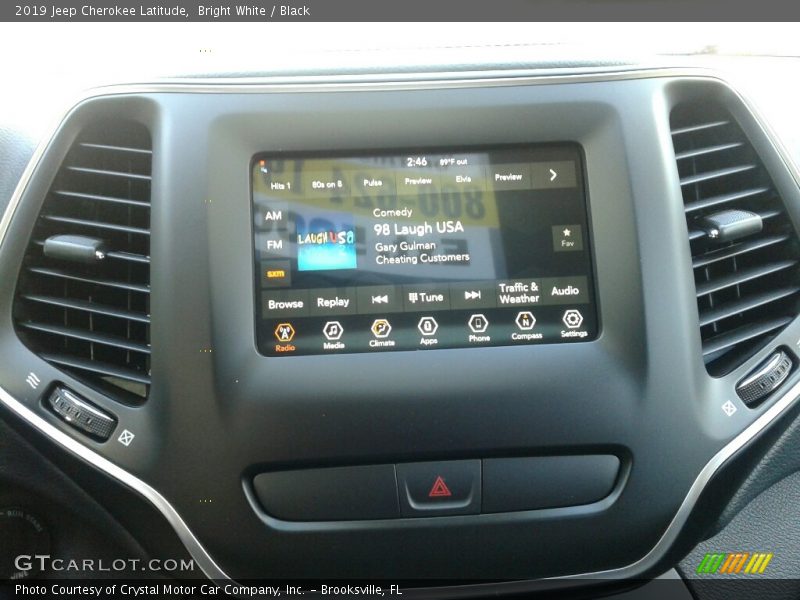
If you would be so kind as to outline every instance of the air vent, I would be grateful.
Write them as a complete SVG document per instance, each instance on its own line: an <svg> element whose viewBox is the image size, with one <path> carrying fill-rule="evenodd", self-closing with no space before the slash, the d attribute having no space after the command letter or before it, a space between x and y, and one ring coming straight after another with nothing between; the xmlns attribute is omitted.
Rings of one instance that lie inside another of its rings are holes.
<svg viewBox="0 0 800 600"><path fill-rule="evenodd" d="M799 294L798 263L800 252L796 233L782 200L761 160L733 116L720 104L707 100L677 105L671 115L671 132L679 174L691 249L704 358L709 373L715 376L725 375L762 347L797 315Z"/></svg>
<svg viewBox="0 0 800 600"><path fill-rule="evenodd" d="M124 401L140 402L147 397L150 383L149 302L151 151L150 135L146 128L136 122L101 122L84 129L70 149L53 182L35 226L18 284L14 315L17 332L28 347L44 359L89 384ZM47 239L89 239L102 247L95 260L76 260L72 257L44 251Z"/></svg>

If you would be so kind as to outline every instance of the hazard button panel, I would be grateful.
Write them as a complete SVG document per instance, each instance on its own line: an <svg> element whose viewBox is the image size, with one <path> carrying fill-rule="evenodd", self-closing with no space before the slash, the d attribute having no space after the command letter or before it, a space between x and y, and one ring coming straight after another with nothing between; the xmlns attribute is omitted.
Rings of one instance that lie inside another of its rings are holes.
<svg viewBox="0 0 800 600"><path fill-rule="evenodd" d="M432 462L396 464L401 516L406 517L415 517L477 514L481 513L481 460L475 460Z"/></svg>
<svg viewBox="0 0 800 600"><path fill-rule="evenodd" d="M269 516L285 521L356 521L501 513L569 507L592 504L610 496L623 485L622 462L615 455L575 455L565 456L499 458L352 466L268 472L256 475L253 480L253 492L263 509Z"/></svg>

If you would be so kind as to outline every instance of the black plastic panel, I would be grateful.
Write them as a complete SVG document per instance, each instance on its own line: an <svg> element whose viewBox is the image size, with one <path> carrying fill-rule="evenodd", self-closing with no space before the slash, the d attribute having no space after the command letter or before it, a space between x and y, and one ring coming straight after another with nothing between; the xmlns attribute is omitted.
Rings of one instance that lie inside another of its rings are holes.
<svg viewBox="0 0 800 600"><path fill-rule="evenodd" d="M254 490L265 510L275 517L292 521L322 521L396 518L400 516L397 499L395 470L393 465L367 465L356 467L343 467L327 469L312 469L263 473L256 476L253 481Z"/></svg>
<svg viewBox="0 0 800 600"><path fill-rule="evenodd" d="M83 443L160 490L223 570L236 577L536 578L619 568L639 560L656 545L705 463L774 402L749 410L737 398L732 386L763 354L722 379L711 379L703 367L686 230L667 124L668 108L686 94L686 82L664 78L610 82L372 91L123 95L87 101L74 111L44 156L3 241L0 280L15 282L21 256L51 177L82 124L106 114L121 114L148 124L153 134L152 293L152 387L146 407L123 406L68 378L27 351L12 332L10 316L13 289L0 290L0 379L7 391L68 436L82 438L39 405L41 389L59 379L93 403L119 417L118 430L136 434L128 446L117 441ZM595 341L575 344L271 359L258 354L253 327L254 301L249 174L250 159L259 152L329 152L391 147L553 143L574 142L584 148L600 333ZM623 464L617 486L609 497L589 505L507 513L364 521L284 521L267 515L252 498L251 477L266 471L409 462L588 454L617 455ZM784 197L798 206L797 190L765 137L755 134L755 142ZM800 331L792 322L776 341L793 347ZM736 108L735 97L711 82L708 89ZM44 384L35 391L24 380L32 370ZM730 417L720 407L729 399L737 409ZM744 129L758 129L741 108Z"/></svg>
<svg viewBox="0 0 800 600"><path fill-rule="evenodd" d="M620 464L618 457L608 455L593 456L518 458L494 459L483 462L483 494L482 511L488 513L540 509L587 504L601 500L611 492L619 474Z"/></svg>

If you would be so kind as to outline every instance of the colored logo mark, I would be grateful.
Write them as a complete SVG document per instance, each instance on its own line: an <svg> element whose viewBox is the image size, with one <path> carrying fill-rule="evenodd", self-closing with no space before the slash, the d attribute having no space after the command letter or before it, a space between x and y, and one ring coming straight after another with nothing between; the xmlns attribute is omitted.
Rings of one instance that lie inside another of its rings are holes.
<svg viewBox="0 0 800 600"><path fill-rule="evenodd" d="M706 553L696 570L697 574L763 574L773 557L773 553L763 553L759 552L753 553L742 552L738 553Z"/></svg>

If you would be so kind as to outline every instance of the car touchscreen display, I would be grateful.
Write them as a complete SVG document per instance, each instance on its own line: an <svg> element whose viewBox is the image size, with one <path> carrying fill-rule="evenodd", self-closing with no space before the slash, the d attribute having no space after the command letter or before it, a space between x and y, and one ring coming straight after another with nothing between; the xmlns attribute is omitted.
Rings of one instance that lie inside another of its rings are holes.
<svg viewBox="0 0 800 600"><path fill-rule="evenodd" d="M256 336L259 351L267 357L581 342L596 338L598 325L594 296L589 224L580 147L562 144L346 155L258 155L252 163L252 182L255 256Z"/></svg>

